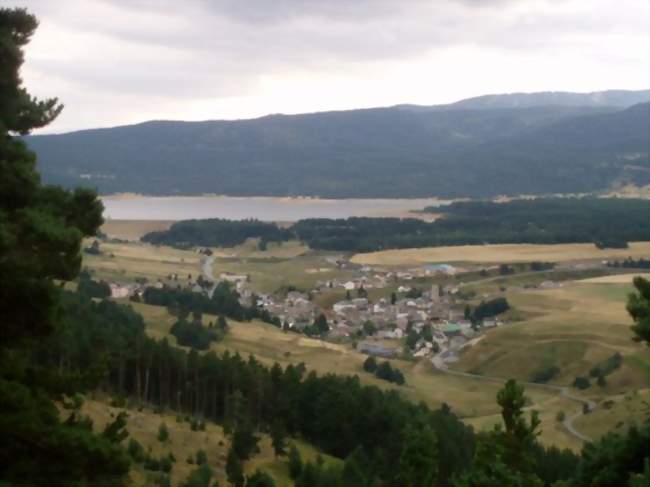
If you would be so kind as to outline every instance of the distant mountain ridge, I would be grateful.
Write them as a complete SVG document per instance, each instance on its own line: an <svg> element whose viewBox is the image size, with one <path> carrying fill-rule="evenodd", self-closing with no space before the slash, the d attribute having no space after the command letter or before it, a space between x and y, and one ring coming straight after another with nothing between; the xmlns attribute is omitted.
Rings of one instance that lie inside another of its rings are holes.
<svg viewBox="0 0 650 487"><path fill-rule="evenodd" d="M599 92L583 93L557 92L521 93L494 95L486 95L467 99L451 104L451 107L469 109L516 108L532 107L536 106L613 107L626 108L637 104L650 102L650 90L631 91L625 90L609 90Z"/></svg>
<svg viewBox="0 0 650 487"><path fill-rule="evenodd" d="M203 194L345 197L484 197L506 194L594 191L625 183L650 184L650 90L636 92L614 91L587 94L553 93L490 95L435 107L401 106L295 115L272 115L250 120L193 122L153 121L135 125L51 135L30 136L25 139L38 156L44 181L72 186L83 184L97 187L101 193L132 192L151 194Z"/></svg>

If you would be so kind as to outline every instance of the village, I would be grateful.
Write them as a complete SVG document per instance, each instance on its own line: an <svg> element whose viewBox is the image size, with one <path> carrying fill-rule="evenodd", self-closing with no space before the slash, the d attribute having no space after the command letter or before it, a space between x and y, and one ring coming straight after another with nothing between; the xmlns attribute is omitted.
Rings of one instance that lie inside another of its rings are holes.
<svg viewBox="0 0 650 487"><path fill-rule="evenodd" d="M319 335L321 339L343 343L351 343L361 353L389 358L410 356L416 358L443 356L447 362L453 361L457 351L475 342L483 331L504 324L491 316L475 320L468 313L468 308L455 276L475 270L444 264L430 264L411 268L389 269L357 265L344 258L328 256L323 258L325 264L348 272L346 278L327 280L317 280L311 289L304 290L290 289L273 293L257 293L249 275L223 272L213 275L214 257L201 251L200 273L184 275L172 274L154 281L141 279L125 284L109 282L112 297L140 300L146 287L173 287L210 296L218 282L226 282L238 292L240 303L246 306L256 305L278 319L284 331L310 334L311 327L319 316L325 316L329 331ZM320 306L318 296L340 294L343 298L327 306ZM305 269L316 273L319 269Z"/></svg>

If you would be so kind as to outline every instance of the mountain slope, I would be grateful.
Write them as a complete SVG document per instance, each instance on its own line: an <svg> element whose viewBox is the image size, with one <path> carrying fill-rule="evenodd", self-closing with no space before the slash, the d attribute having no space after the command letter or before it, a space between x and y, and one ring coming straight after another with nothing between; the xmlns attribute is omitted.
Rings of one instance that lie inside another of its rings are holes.
<svg viewBox="0 0 650 487"><path fill-rule="evenodd" d="M650 101L650 90L631 91L623 90L610 90L601 92L583 93L557 92L525 93L519 93L495 95L487 95L466 99L449 105L454 108L475 109L514 108L520 108L538 106L563 106L568 107L572 106L593 107L617 107L626 108L633 105Z"/></svg>
<svg viewBox="0 0 650 487"><path fill-rule="evenodd" d="M191 122L154 121L136 125L26 138L30 147L38 153L40 168L46 181L71 186L82 184L95 186L102 192L132 192L158 194L305 195L340 197L489 196L503 194L601 190L620 180L630 180L628 166L647 167L649 104L623 110L611 107L559 106L537 106L520 108L462 109L456 107L430 109L404 106L286 116L274 115L251 120ZM636 170L631 180L645 180L644 170ZM632 156L634 165L623 158Z"/></svg>

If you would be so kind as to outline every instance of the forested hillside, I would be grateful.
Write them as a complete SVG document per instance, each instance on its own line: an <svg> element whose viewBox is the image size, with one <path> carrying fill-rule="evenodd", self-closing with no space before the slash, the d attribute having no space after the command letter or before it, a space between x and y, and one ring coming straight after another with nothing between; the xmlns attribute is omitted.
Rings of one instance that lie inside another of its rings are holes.
<svg viewBox="0 0 650 487"><path fill-rule="evenodd" d="M631 107L595 105L585 98L586 106L558 105L535 106L532 97L525 102L492 102L487 106L480 102L434 107L403 106L286 116L274 115L251 120L190 122L154 121L137 125L26 138L29 145L38 155L44 181L71 186L82 184L94 186L102 193L131 192L152 194L309 195L325 197L414 197L418 196L473 197L528 193L583 192L604 189L615 183L628 182L643 184L650 182L650 103ZM634 97L602 98L613 102L634 101L648 95L641 93ZM539 103L562 102L562 97L541 96Z"/></svg>

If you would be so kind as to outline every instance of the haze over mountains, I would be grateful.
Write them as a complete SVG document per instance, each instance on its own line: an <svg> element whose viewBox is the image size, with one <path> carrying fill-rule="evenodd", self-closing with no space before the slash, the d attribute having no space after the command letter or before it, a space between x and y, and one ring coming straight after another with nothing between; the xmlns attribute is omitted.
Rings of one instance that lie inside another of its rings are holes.
<svg viewBox="0 0 650 487"><path fill-rule="evenodd" d="M68 186L93 185L102 193L129 192L153 194L302 195L329 197L488 197L501 194L587 192L629 183L641 185L650 183L650 90L638 91L610 91L586 94L549 93L490 95L434 107L403 105L393 107L293 115L273 115L251 120L189 122L153 121L130 126L27 137L27 142L37 153L44 181Z"/></svg>

